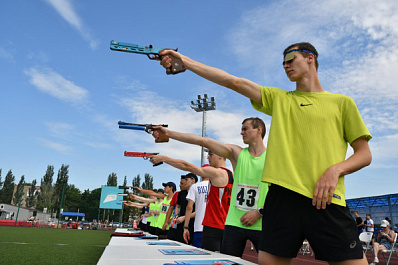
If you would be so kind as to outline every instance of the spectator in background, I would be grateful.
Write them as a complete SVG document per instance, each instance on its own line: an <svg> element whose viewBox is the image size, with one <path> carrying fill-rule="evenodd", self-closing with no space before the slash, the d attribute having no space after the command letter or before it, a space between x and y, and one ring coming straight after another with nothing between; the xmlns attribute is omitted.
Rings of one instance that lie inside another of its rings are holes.
<svg viewBox="0 0 398 265"><path fill-rule="evenodd" d="M385 220L388 221L389 224L389 228L392 229L392 224L391 226L392 223L390 219L388 218L390 217L385 217Z"/></svg>
<svg viewBox="0 0 398 265"><path fill-rule="evenodd" d="M356 222L358 230L358 235L362 233L364 228L364 223L362 219L359 215L358 211L354 211L355 219L356 217Z"/></svg>
<svg viewBox="0 0 398 265"><path fill-rule="evenodd" d="M366 214L366 220L364 225L366 228L366 232L374 232L374 223L372 219L371 220L371 216L370 214Z"/></svg>
<svg viewBox="0 0 398 265"><path fill-rule="evenodd" d="M378 263L379 261L378 257L378 252L381 250L390 250L396 236L395 232L389 229L389 227L390 223L386 220L382 220L380 227L382 227L384 231L380 231L378 234L377 241L373 243L374 257L375 255L374 263Z"/></svg>

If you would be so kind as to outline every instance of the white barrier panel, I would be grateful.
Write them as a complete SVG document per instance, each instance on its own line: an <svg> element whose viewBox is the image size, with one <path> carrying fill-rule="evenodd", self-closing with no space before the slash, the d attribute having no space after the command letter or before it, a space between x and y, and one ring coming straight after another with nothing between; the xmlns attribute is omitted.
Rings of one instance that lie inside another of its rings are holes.
<svg viewBox="0 0 398 265"><path fill-rule="evenodd" d="M125 265L129 264L156 265L162 265L166 263L174 263L179 260L228 260L245 265L251 265L256 263L249 262L240 258L210 251L197 248L192 246L169 240L151 240L139 239L132 237L121 237L113 236L97 264L98 265ZM210 255L166 255L160 252L159 249L198 249L210 253ZM178 244L181 246L155 245L148 245L147 242L173 242ZM121 233L126 232L126 230L119 230Z"/></svg>

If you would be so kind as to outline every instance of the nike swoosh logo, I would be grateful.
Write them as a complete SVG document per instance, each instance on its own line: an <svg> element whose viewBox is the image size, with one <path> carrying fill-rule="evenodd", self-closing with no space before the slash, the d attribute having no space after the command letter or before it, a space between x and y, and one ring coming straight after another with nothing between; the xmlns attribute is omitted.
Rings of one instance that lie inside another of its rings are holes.
<svg viewBox="0 0 398 265"><path fill-rule="evenodd" d="M312 104L305 104L301 103L300 106L303 106L301 107L305 106L314 105Z"/></svg>

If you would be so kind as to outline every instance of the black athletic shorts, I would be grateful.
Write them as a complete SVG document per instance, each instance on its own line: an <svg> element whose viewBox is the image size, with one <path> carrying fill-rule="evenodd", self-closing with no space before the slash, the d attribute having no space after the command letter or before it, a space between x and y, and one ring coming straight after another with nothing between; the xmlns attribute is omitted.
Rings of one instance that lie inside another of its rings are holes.
<svg viewBox="0 0 398 265"><path fill-rule="evenodd" d="M358 236L356 223L350 213L348 208L340 206L335 204L327 205L325 210L318 210L312 204L312 199L277 185L272 184L269 189L264 206L263 228L259 246L259 250L281 257L292 258L296 257L304 239L307 239L315 254L316 259L332 262L337 262L352 259L363 259L363 250Z"/></svg>
<svg viewBox="0 0 398 265"><path fill-rule="evenodd" d="M257 252L258 251L258 247L262 232L258 230L253 230L241 228L235 226L225 225L222 243L221 248L221 253L229 255L238 257L242 257L244 250L246 246L246 241L249 240L252 242Z"/></svg>
<svg viewBox="0 0 398 265"><path fill-rule="evenodd" d="M202 239L202 248L208 250L216 252L220 252L223 238L223 235L224 229L220 229L207 226L203 226Z"/></svg>

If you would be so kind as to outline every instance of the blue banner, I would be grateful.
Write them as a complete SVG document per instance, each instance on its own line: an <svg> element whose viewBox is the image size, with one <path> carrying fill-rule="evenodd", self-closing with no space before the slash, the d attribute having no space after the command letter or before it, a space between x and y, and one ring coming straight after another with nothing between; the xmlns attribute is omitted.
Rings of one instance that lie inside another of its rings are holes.
<svg viewBox="0 0 398 265"><path fill-rule="evenodd" d="M122 189L117 188L119 187L109 186L102 186L101 192L100 207L100 208L105 209L122 209L122 204L123 196L117 194L121 194L125 191Z"/></svg>

